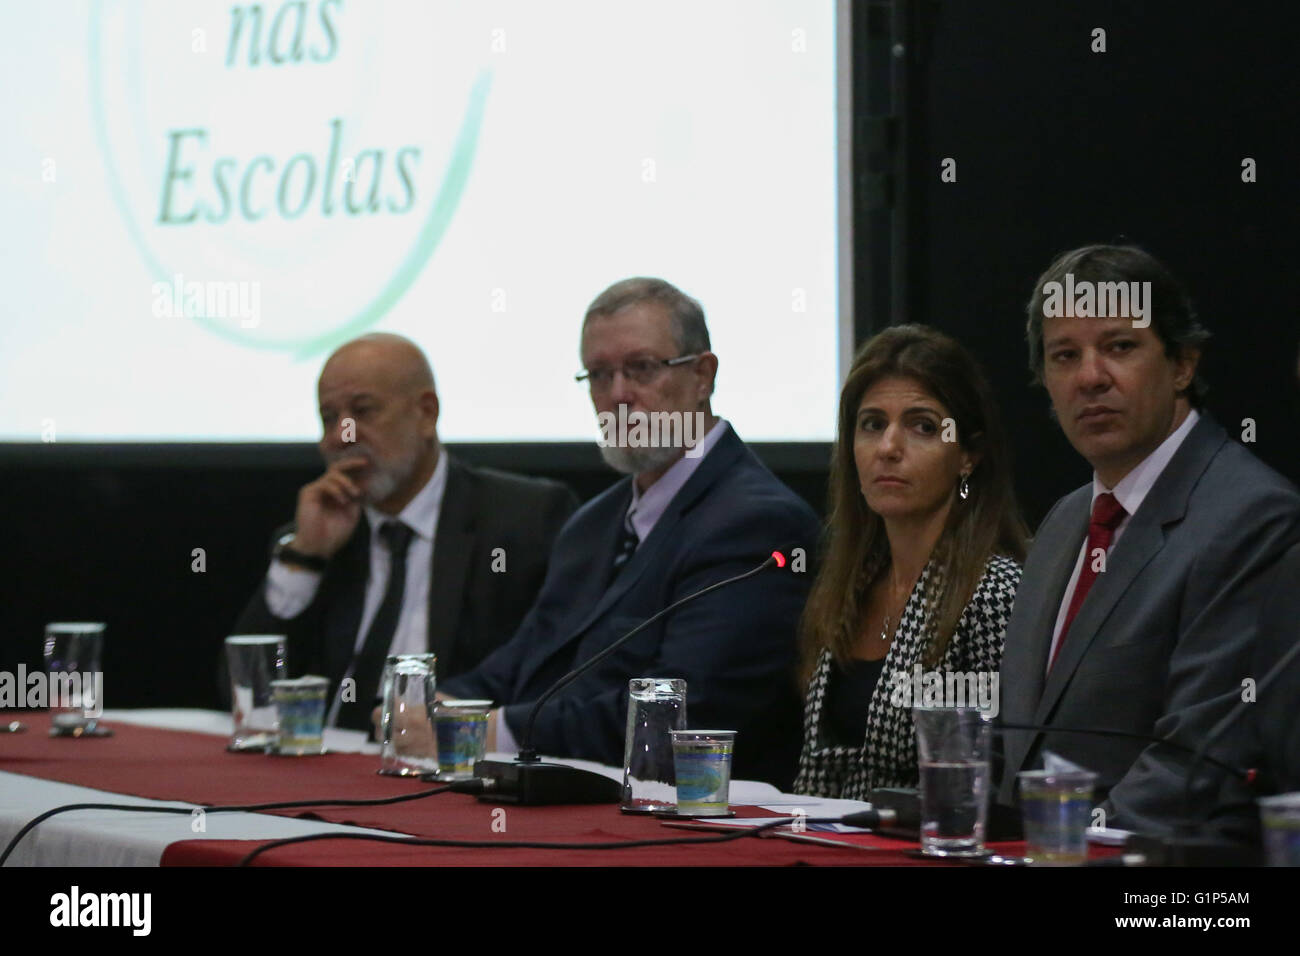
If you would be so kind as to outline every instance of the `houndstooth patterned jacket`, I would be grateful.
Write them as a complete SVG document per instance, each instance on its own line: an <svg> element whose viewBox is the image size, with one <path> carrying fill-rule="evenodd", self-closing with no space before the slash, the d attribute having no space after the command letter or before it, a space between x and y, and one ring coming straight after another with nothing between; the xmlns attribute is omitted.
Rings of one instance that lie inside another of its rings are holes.
<svg viewBox="0 0 1300 956"><path fill-rule="evenodd" d="M828 745L821 734L822 706L833 661L829 650L823 650L810 681L805 700L804 736L794 793L864 800L869 789L881 787L915 787L920 779L910 699L900 703L891 702L897 682L903 681L911 689L916 665L921 665L929 637L928 604L931 576L938 574L933 560L925 568L906 605L871 700L864 744L860 747ZM1006 629L1021 574L1021 566L1009 557L995 556L988 561L983 574L956 627L938 672L995 672L999 669Z"/></svg>

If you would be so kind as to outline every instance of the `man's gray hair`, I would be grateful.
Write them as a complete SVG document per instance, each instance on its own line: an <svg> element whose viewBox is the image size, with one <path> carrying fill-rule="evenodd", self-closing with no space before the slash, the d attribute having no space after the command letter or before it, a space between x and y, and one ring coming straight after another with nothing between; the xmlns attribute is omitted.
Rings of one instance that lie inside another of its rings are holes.
<svg viewBox="0 0 1300 956"><path fill-rule="evenodd" d="M682 355L693 354L710 351L711 347L703 310L699 302L663 279L649 277L633 277L615 283L598 295L589 306L584 317L583 329L593 317L608 317L632 305L649 302L663 306L670 315L673 338Z"/></svg>

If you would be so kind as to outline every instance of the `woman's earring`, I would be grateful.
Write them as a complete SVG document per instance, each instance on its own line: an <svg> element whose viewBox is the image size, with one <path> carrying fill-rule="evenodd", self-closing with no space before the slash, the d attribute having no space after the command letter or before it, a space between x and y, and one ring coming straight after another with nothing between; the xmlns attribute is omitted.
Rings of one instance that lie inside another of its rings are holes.
<svg viewBox="0 0 1300 956"><path fill-rule="evenodd" d="M968 499L970 494L969 479L969 474L962 474L958 492L961 499L964 500Z"/></svg>

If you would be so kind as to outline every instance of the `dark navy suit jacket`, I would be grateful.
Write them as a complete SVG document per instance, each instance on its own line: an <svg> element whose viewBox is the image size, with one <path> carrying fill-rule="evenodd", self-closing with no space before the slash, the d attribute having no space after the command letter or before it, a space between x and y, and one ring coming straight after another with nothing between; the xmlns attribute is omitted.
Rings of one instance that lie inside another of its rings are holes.
<svg viewBox="0 0 1300 956"><path fill-rule="evenodd" d="M631 500L631 478L624 479L578 510L559 532L540 594L514 636L471 671L443 683L441 690L459 697L491 699L504 707L504 718L521 743L530 706L555 681L660 610L691 593L758 566L774 549L813 551L819 523L809 506L776 478L728 427L611 584L610 571L623 518ZM801 710L794 676L797 625L813 573L789 568L769 570L697 600L654 624L550 699L539 712L531 742L542 754L623 764L630 677L683 678L687 683L687 727L738 730L732 778L765 780L785 789L793 779L800 744Z"/></svg>

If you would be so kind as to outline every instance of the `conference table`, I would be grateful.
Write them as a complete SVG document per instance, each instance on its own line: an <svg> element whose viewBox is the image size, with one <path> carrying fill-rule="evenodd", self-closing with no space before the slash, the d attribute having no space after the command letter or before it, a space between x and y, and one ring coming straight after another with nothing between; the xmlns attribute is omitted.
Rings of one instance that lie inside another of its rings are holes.
<svg viewBox="0 0 1300 956"><path fill-rule="evenodd" d="M0 846L6 845L28 821L53 807L81 803L166 807L183 812L125 812L106 809L75 810L50 818L23 837L5 866L231 866L268 842L327 833L331 838L272 848L249 862L258 866L778 866L798 864L825 866L933 865L936 861L917 859L915 842L873 834L816 832L705 842L609 848L603 844L639 841L716 839L716 833L676 828L653 816L621 813L616 805L519 806L454 792L432 793L434 786L415 779L377 775L379 748L358 731L327 730L325 755L298 758L226 752L230 714L200 710L107 711L101 722L115 733L101 738L50 738L48 714L21 714L27 732L0 735ZM799 810L810 818L835 817L867 807L865 803L786 794L765 783L733 780L730 800L739 819L788 816ZM384 806L319 806L256 812L217 812L216 807L295 801L369 800L423 792L429 796ZM621 769L577 761L563 761L620 780ZM412 838L473 843L465 846L402 845ZM990 844L1003 854L1023 853L1023 844ZM544 849L515 846L520 842L549 844Z"/></svg>

